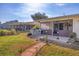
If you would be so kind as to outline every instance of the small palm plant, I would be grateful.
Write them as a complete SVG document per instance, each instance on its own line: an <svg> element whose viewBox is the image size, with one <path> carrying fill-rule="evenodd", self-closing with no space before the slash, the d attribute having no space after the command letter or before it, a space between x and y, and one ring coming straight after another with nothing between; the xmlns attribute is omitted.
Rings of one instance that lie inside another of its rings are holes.
<svg viewBox="0 0 79 59"><path fill-rule="evenodd" d="M32 29L37 29L41 27L39 25L35 25Z"/></svg>

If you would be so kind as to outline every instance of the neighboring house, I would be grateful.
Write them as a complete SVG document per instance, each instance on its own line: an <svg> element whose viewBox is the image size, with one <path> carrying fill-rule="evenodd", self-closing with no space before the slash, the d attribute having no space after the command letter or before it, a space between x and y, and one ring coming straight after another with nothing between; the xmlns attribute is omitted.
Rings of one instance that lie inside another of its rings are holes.
<svg viewBox="0 0 79 59"><path fill-rule="evenodd" d="M0 29L14 29L18 31L26 31L31 29L34 25L32 22L8 22L4 23L0 25Z"/></svg>
<svg viewBox="0 0 79 59"><path fill-rule="evenodd" d="M0 29L8 29L8 25L4 24L0 24Z"/></svg>
<svg viewBox="0 0 79 59"><path fill-rule="evenodd" d="M78 38L79 38L79 14L74 14L76 15L70 15L57 17L49 18L46 20L42 20L42 21L40 20L36 21L42 23L40 24L45 24L50 27L48 28L52 30L52 32L49 32L53 35L57 35L58 32L60 36L70 36L68 35L72 32L75 32L76 33Z"/></svg>

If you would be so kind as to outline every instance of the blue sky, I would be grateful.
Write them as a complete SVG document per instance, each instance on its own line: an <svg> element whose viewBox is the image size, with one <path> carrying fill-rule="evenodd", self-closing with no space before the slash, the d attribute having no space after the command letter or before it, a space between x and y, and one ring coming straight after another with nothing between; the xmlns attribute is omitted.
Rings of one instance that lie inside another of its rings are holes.
<svg viewBox="0 0 79 59"><path fill-rule="evenodd" d="M19 20L21 22L26 22L33 21L30 15L35 13L38 12L42 12L46 13L46 15L50 17L54 17L61 16L65 14L65 15L74 14L78 14L79 12L79 4L77 3L0 3L0 21L3 22L14 20Z"/></svg>

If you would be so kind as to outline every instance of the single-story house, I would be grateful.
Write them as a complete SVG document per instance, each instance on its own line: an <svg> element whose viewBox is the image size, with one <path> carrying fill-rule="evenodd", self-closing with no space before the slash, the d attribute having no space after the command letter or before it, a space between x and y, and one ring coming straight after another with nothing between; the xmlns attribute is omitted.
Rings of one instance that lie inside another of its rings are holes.
<svg viewBox="0 0 79 59"><path fill-rule="evenodd" d="M0 25L0 29L14 29L18 31L25 31L29 30L34 26L35 26L33 22L9 22L1 24Z"/></svg>
<svg viewBox="0 0 79 59"><path fill-rule="evenodd" d="M33 26L38 25L43 29L44 28L45 29L49 29L50 30L49 33L53 35L66 36L68 37L70 34L70 33L75 32L76 33L78 38L79 38L79 14L75 14L71 15L68 15L56 17L50 18L43 20L39 20L32 22L10 22L2 24L1 23L1 28L6 29L6 28L9 29L14 29L24 31L29 30L33 28ZM58 33L58 34L57 35L57 33Z"/></svg>
<svg viewBox="0 0 79 59"><path fill-rule="evenodd" d="M38 20L35 22L40 22L40 27L42 23L43 24L47 24L45 25L49 27L49 29L51 29L51 32L49 32L53 35L57 35L56 32L58 32L60 36L69 36L71 34L69 33L75 32L76 33L78 38L79 38L79 14L75 14L73 15L69 15L56 17L45 19L47 20Z"/></svg>

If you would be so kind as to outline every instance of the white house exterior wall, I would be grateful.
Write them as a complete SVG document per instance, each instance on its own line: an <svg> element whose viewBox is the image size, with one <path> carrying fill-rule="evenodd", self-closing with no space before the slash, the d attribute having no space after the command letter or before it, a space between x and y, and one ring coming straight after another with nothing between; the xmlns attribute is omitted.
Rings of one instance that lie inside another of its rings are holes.
<svg viewBox="0 0 79 59"><path fill-rule="evenodd" d="M73 32L75 32L76 33L78 38L79 38L79 17L75 18L73 20Z"/></svg>

